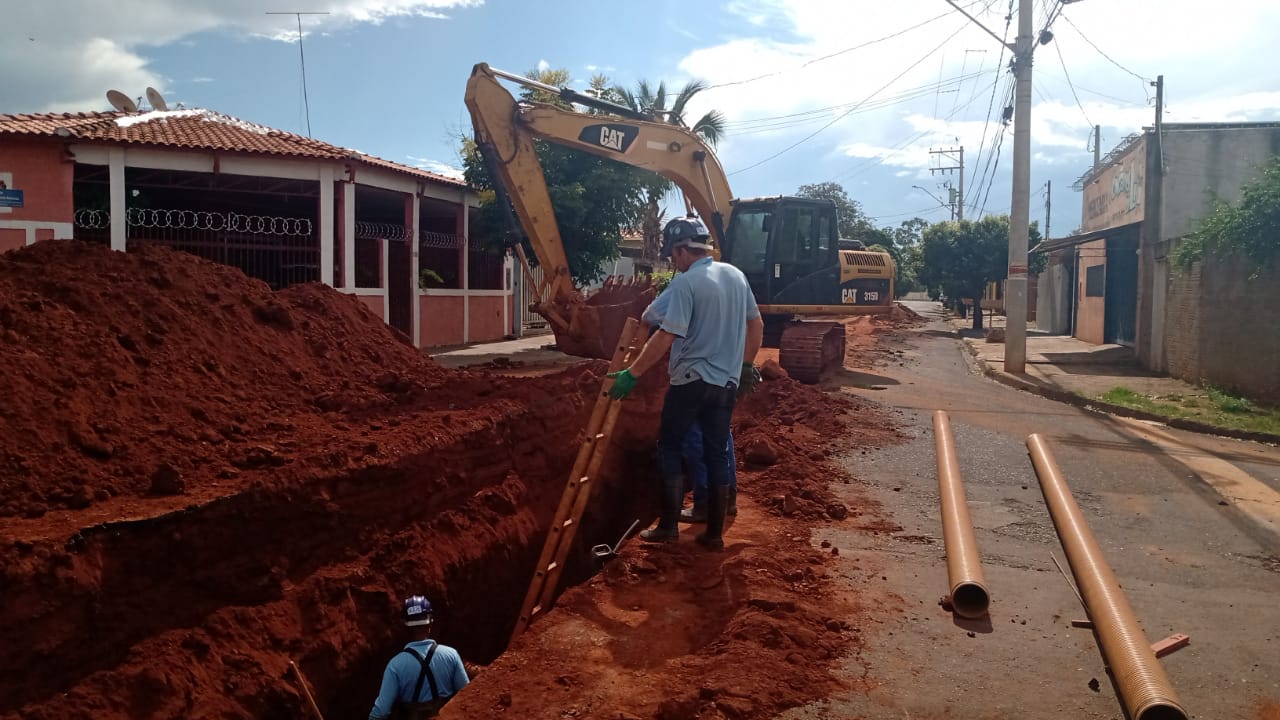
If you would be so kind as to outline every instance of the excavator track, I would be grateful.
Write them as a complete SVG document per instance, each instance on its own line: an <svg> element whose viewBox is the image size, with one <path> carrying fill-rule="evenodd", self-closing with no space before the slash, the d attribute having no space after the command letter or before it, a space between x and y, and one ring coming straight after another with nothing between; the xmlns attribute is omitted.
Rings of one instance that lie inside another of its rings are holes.
<svg viewBox="0 0 1280 720"><path fill-rule="evenodd" d="M779 356L780 365L793 378L803 383L812 384L818 382L823 374L842 367L846 346L845 331L842 323L832 322L801 321L788 324L783 331L780 343Z"/></svg>

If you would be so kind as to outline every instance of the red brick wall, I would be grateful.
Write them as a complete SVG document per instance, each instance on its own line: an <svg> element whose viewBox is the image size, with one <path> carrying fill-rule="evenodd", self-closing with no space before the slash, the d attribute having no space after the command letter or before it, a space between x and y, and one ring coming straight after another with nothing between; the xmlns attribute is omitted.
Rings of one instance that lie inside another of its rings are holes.
<svg viewBox="0 0 1280 720"><path fill-rule="evenodd" d="M1280 303L1280 282L1274 271L1251 280L1249 265L1238 259L1210 258L1204 262L1196 264L1189 273L1172 269L1166 298L1165 349L1169 374L1194 383L1202 383L1236 391L1248 397L1280 405L1280 316L1274 310Z"/></svg>

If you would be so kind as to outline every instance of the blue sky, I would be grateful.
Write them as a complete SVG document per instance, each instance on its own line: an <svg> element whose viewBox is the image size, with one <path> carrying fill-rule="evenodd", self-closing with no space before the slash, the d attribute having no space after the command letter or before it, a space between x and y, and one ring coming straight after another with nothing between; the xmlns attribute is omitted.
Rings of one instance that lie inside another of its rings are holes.
<svg viewBox="0 0 1280 720"><path fill-rule="evenodd" d="M717 86L705 92L693 110L720 109L731 123L718 153L738 196L794 193L801 184L836 180L883 226L918 215L934 222L950 216L928 193L945 199L947 174L929 172L944 159L928 150L965 146L967 215L1009 211L1012 127L1001 133L1000 112L1011 77L1000 69L1001 45L941 0L651 0L643 3L566 0L321 0L284 4L271 0L47 0L8 6L0 36L0 113L108 109L104 91L116 87L135 97L155 85L172 104L208 108L281 129L306 133L294 17L264 15L267 10L329 10L330 16L303 18L311 134L325 141L431 170L457 164L457 136L470 130L462 98L466 78L476 61L518 73L540 66L567 68L579 83L598 71L629 87L641 78L678 86L693 76ZM1079 224L1080 198L1069 186L1091 163L1090 127L1102 124L1102 152L1155 120L1148 80L1165 75L1168 122L1280 120L1280 71L1275 70L1266 29L1280 27L1280 4L1271 0L1220 0L1211 5L1185 0L1083 0L1066 5L1052 27L1055 40L1037 48L1033 102L1032 218L1044 221L1045 181L1052 181L1053 235L1064 235ZM1004 34L1008 0L958 0L998 35ZM1054 2L1032 0L1038 31Z"/></svg>

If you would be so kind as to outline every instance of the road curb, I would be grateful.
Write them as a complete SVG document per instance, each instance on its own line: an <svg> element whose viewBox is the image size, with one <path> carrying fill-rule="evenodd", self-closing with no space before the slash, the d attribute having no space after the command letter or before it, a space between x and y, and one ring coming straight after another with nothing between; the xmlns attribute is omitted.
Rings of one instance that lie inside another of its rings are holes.
<svg viewBox="0 0 1280 720"><path fill-rule="evenodd" d="M1172 418L1087 397L1061 390L1046 387L1014 375L992 368L980 355L972 342L958 333L968 356L984 376L1010 387L1085 409L1128 418L1158 422L1174 428L1210 435L1258 442L1280 446L1280 435L1255 431L1237 430L1219 427L1180 418Z"/></svg>

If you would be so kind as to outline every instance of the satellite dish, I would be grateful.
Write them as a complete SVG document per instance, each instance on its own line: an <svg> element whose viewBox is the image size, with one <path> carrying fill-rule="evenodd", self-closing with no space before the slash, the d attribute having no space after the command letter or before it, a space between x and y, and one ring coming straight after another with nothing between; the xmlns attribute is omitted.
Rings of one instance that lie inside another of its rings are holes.
<svg viewBox="0 0 1280 720"><path fill-rule="evenodd" d="M158 91L151 87L147 87L145 92L148 102L153 110L164 111L168 110L167 104L162 96Z"/></svg>
<svg viewBox="0 0 1280 720"><path fill-rule="evenodd" d="M106 95L109 102L115 109L124 112L136 112L138 109L137 104L125 94L116 90L109 90Z"/></svg>

